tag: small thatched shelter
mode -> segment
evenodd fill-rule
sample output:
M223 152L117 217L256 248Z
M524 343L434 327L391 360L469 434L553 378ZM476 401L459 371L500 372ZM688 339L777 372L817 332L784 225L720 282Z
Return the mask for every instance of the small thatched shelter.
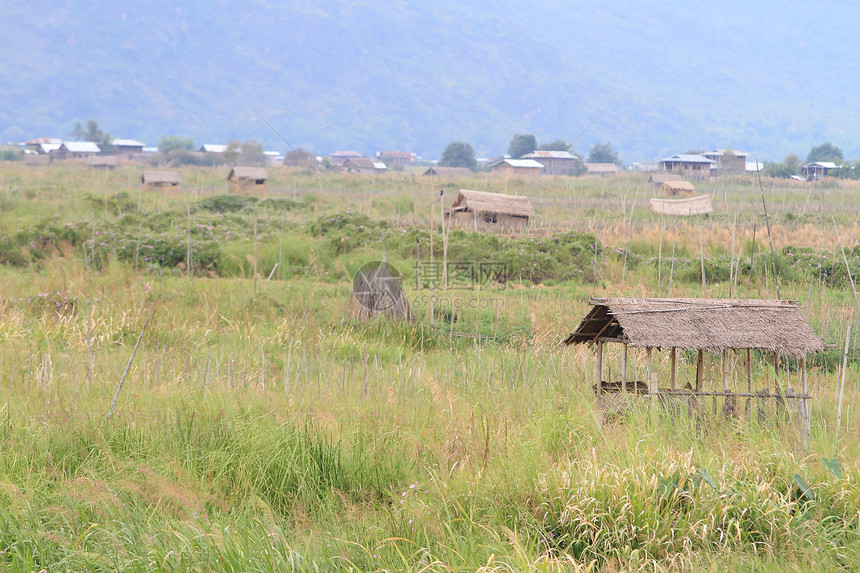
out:
M614 163L584 163L588 175L601 175L606 176L620 173L618 166Z
M668 196L690 196L696 190L691 182L681 180L676 181L667 181L662 184L661 191Z
M593 307L574 332L564 340L564 344L595 343L597 362L596 389L598 393L623 391L629 390L651 396L659 394L677 394L699 396L720 396L726 399L726 411L734 411L735 397L793 399L799 402L799 410L808 430L808 390L806 376L806 357L825 349L825 345L810 327L797 304L791 301L707 299L607 298L592 300ZM777 377L780 356L799 361L801 394L795 393L789 376L787 390L783 391L777 386L772 394L769 390L754 393L750 349L772 353ZM676 378L676 350L680 349L698 351L695 388L678 389ZM603 345L608 342L622 344L620 381L603 381ZM647 354L646 380L642 382L627 380L627 346L644 348ZM704 352L722 355L722 389L704 390ZM728 368L731 351L743 351L747 382L746 392L738 392L731 389ZM659 388L653 372L652 350L670 349L670 388Z
M110 170L115 169L118 165L118 160L117 156L112 155L108 156L95 156L88 158L87 163L89 167L99 169L105 169Z
M672 181L684 181L680 174L668 172L652 173L649 178L649 183L656 189L661 189L664 183Z
M178 172L158 171L144 171L141 176L141 182L146 188L170 186L178 186L182 182Z
M381 314L394 319L410 319L412 315L410 306L404 294L402 286L402 278L398 270L387 263L384 256L383 260L364 264L355 274L353 281L353 289L349 304L349 312L354 318L365 319Z
M528 226L529 219L534 216L534 209L528 197L469 190L460 190L456 199L451 208L444 213L446 225L478 231L513 232L523 230Z
M451 179L469 177L475 175L474 172L467 168L449 167L430 167L422 174L425 176L434 176L445 179Z
M650 209L653 213L678 216L688 216L708 214L714 212L709 194L695 197L675 199L651 198L649 202Z
M240 193L256 195L265 195L265 183L268 178L268 174L265 168L261 167L237 166L232 168L227 178L229 182L229 191L232 193Z

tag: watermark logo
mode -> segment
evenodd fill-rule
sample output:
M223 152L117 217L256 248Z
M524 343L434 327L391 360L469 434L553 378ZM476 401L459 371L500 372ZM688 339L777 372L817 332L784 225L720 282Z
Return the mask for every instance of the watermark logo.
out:
M457 290L474 290L477 285L504 285L507 281L507 270L504 264L499 262L449 261L446 266L442 261L429 262L423 261L416 263L415 282L416 289L426 289L435 290L447 288Z
M396 267L384 261L373 261L363 264L355 273L353 280L353 294L357 303L371 312L387 312L397 308L403 304L402 275Z

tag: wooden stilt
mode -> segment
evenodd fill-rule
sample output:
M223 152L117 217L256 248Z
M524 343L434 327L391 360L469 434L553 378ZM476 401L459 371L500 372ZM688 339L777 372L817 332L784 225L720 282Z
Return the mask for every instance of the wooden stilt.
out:
M801 359L801 378L802 392L804 396L801 402L802 408L801 412L804 442L807 448L809 447L810 437L810 426L809 403L808 390L806 356Z
M751 354L751 350L746 348L745 365L747 381L747 392L752 395L752 377ZM752 403L751 398L747 398L746 409L747 415L750 420L752 416Z
M650 346L646 350L646 381L649 395L656 396L656 389L653 382L653 377L652 358L653 350Z
M702 391L703 389L704 360L703 357L704 355L703 350L699 349L698 354L696 376L696 391Z
M671 366L670 381L672 391L673 390L677 389L676 374L676 348L672 347L670 352Z
M597 362L596 369L596 386L598 393L602 393L602 373L603 351L603 344L602 340L597 342L596 353Z
M628 346L625 342L622 346L621 367L621 372L622 392L627 392L627 364Z

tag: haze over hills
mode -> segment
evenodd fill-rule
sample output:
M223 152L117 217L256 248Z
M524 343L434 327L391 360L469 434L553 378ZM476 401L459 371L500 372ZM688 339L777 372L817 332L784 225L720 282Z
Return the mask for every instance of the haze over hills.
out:
M625 161L649 160L694 148L734 147L775 161L794 151L803 157L812 145L831 140L850 158L860 157L860 114L850 98L858 84L856 21L860 21L860 5L841 1L822 11L770 0L756 3L727 0L704 8L673 0L653 6L620 0L575 3L547 0L535 8L509 0L424 3L332 0L317 2L190 0L177 5L166 0L99 2L92 0L59 3L37 0L0 6L5 29L0 41L4 57L0 62L0 141L16 141L39 136L68 136L75 120L95 119L114 136L137 138L154 145L166 134L190 135L198 143L257 138L273 149L288 149L266 121L291 145L328 153L337 149L355 149L368 154L381 149L408 149L434 159L451 140L469 141L483 156L503 154L513 133L534 133L540 141L576 138L597 116L601 117L573 146L583 154L594 142L612 142Z

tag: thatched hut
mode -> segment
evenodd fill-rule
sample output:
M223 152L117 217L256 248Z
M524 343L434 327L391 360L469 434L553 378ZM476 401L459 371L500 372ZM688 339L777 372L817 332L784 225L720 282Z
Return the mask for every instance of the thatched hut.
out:
M725 410L733 410L735 397L791 399L797 400L800 414L808 430L808 390L806 374L807 355L824 350L825 345L810 327L797 304L791 301L715 299L606 298L591 300L593 307L574 332L564 340L565 344L591 343L595 345L597 366L595 390L599 393L632 391L654 397L658 395L675 395L723 397L726 401ZM751 349L773 354L777 386L772 393L768 390L753 392ZM676 349L697 350L695 388L678 389L676 374ZM604 380L603 361L603 345L608 342L622 344L620 380ZM629 346L643 348L646 353L646 375L644 381L627 380L627 352ZM731 389L729 372L730 352L742 353L746 372L747 387L745 393ZM705 389L704 352L722 355L721 387ZM652 354L654 348L670 350L669 388L659 387L653 368ZM779 359L797 360L801 386L799 395L792 387L789 376L785 392L779 386Z
M88 158L87 163L90 168L110 170L115 169L118 165L118 158L113 155L108 156L95 156Z
M656 214L660 214L680 216L706 215L714 212L710 195L703 195L701 196L679 199L650 198L649 205L651 211Z
M534 209L528 197L469 190L460 190L456 199L451 208L444 213L446 225L454 227L479 231L514 232L524 230L528 225L530 218L534 216Z
M141 176L141 182L148 190L155 187L178 186L182 182L178 172L158 171L144 171Z
M664 183L672 181L684 181L680 174L668 172L652 173L649 178L649 182L655 190L657 189L661 189Z
M402 277L396 268L388 264L383 256L383 260L364 264L355 274L353 281L353 289L349 304L349 312L352 317L364 320L376 315L383 315L390 318L403 320L411 318L411 308L404 294L402 286Z
M265 168L260 167L237 166L232 168L227 178L229 182L229 191L232 193L240 193L261 196L265 194L265 183L268 178L268 174Z
M662 193L668 196L690 196L696 190L691 182L680 180L676 181L667 181L662 184L661 189Z
M427 169L423 174L425 176L435 176L441 179L451 179L468 177L476 175L473 171L464 167L435 167L435 166Z

